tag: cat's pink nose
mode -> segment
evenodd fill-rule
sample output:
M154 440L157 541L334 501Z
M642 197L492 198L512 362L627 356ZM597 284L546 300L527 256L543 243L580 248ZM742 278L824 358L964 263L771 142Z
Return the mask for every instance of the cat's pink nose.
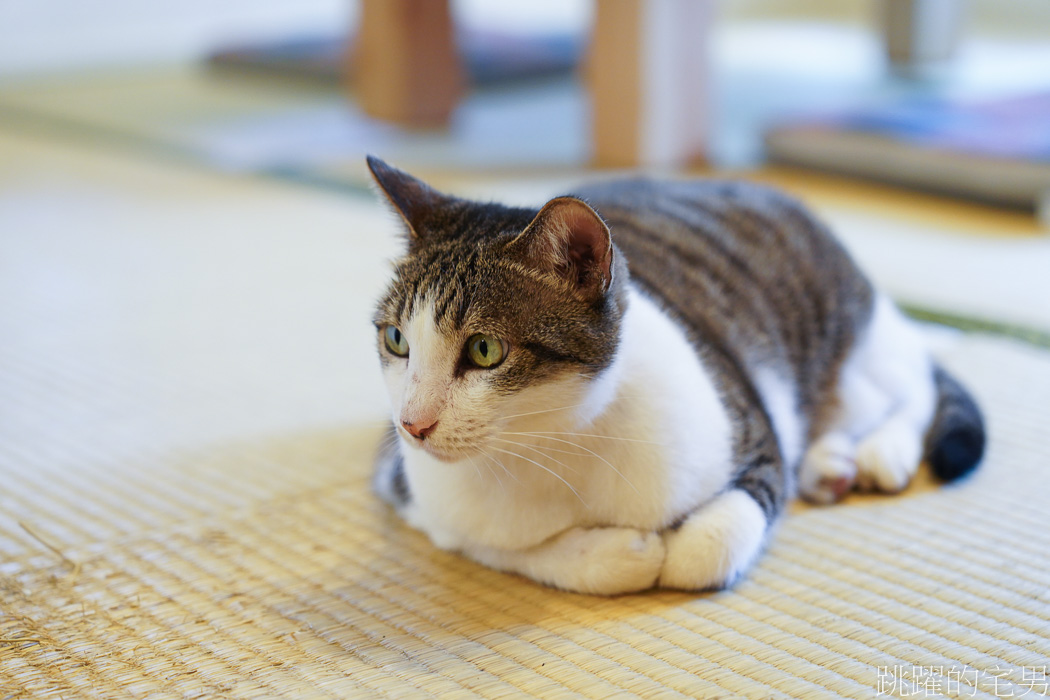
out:
M424 419L412 423L402 419L401 424L408 432L416 438L423 440L436 429L437 419L428 421Z

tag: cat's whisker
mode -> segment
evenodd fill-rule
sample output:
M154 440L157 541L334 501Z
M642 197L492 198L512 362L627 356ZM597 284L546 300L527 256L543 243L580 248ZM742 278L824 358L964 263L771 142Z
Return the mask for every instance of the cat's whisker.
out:
M393 447L394 447L397 441L397 437L395 434L393 437L389 436L384 437L379 443L376 448L378 452L384 452L388 451Z
M508 420L521 417L535 415L579 408L587 405L585 402L573 405L539 410L504 416L503 419Z
M570 471L576 473L576 469L558 460L539 447L503 438L494 438L497 440L528 449L541 455L546 458L551 460Z
M486 464L486 467L490 473L500 486L501 490L505 492L505 488L502 481L490 465ZM467 459L474 467L478 475L479 481L483 478L479 467L472 457L468 456Z
M541 433L503 433L510 435L518 435L529 436L564 443L580 449L595 457L604 463L626 482L636 493L640 493L638 489L634 485L625 475L610 462L599 454L582 445L561 438L551 437L549 435ZM574 433L559 433L572 435Z
M516 482L520 481L517 478L503 463L482 450L479 450L481 453L483 455L493 462L503 470L505 474L511 477Z
M549 473L563 483L578 498L585 508L589 508L589 506L580 495L576 489L565 479L553 470L536 461L512 451L497 447L491 447L496 451L517 457L535 465Z
M504 434L537 436L548 435L561 435L601 439L631 442L661 446L666 444L658 442L618 436L613 436L562 431L533 431L531 432L508 432Z
M479 481L482 479L482 476L479 468L472 458L468 456L467 459L474 468L477 474Z
M547 446L543 448L548 451L574 456L583 456L588 454L586 448L566 441L567 444L577 448L575 451L556 447ZM508 433L500 433L505 435Z
M503 417L503 420L509 420L526 416L536 415L580 408L587 406L589 402L583 402L577 404L553 408L508 415ZM640 395L617 394L618 398L648 398ZM578 375L582 377L589 378L584 375Z
M380 440L376 442L376 450L382 452L388 451L396 446L396 438L392 438L389 436L383 436Z

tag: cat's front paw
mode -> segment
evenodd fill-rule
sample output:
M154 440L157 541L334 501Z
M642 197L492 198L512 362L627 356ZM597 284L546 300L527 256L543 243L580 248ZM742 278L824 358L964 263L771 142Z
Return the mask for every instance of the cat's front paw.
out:
M662 537L658 533L641 531L631 528L605 527L601 528L576 528L566 533L560 538L559 545L568 556L574 558L576 568L572 583L566 587L578 592L607 595L635 592L652 588L655 584L664 562L665 548Z
M829 433L816 440L808 449L800 466L798 487L801 496L811 502L827 504L839 501L852 489L857 478L857 466L855 460L855 446L849 437L840 433Z
M891 420L862 440L857 449L858 484L862 490L871 491L877 490L887 493L897 493L907 486L917 471L921 458L921 434L905 422Z
M731 585L746 571L762 549L767 529L767 521L765 515L754 499L742 489L732 489L694 512L678 529L666 531L663 536L667 553L659 581L659 587L689 590L721 589Z

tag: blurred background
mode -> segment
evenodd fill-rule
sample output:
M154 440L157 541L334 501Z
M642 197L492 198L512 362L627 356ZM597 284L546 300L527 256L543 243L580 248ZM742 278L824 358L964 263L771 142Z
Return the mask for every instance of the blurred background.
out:
M1040 0L882 0L781 2L774 0L543 0L527 3L343 0L184 2L1 0L0 10L0 118L23 127L63 126L190 157L225 170L278 170L338 183L363 182L362 154L369 150L413 170L528 174L603 166L672 169L697 165L746 169L773 160L847 172L1034 210L1047 186L1045 162L1050 156L1050 6ZM900 145L943 154L934 165L910 160ZM986 183L988 166L1002 170L1011 183ZM1044 166L1027 176L1011 160ZM959 176L960 163L975 173Z

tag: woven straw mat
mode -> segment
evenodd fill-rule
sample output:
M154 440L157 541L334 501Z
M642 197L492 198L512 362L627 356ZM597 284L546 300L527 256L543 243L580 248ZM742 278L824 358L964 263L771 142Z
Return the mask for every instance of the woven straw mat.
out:
M605 599L564 593L481 567L438 549L398 520L370 493L367 475L383 412L364 295L347 301L326 286L355 275L346 256L281 259L292 239L226 247L220 238L205 256L151 255L131 239L100 253L89 249L47 251L54 277L18 279L22 296L0 295L0 411L0 698L43 697L569 697L870 697L934 692L961 697L1039 697L1050 653L1050 521L1045 500L1050 404L1050 357L1043 349L977 334L951 340L944 361L973 387L989 416L991 449L978 474L962 483L938 488L923 476L902 496L850 498L835 507L793 507L753 572L730 592L701 594L654 592ZM375 421L363 423L347 406L365 406ZM304 284L262 284L295 273ZM120 265L119 255L136 256L136 270ZM281 271L251 268L266 259Z

